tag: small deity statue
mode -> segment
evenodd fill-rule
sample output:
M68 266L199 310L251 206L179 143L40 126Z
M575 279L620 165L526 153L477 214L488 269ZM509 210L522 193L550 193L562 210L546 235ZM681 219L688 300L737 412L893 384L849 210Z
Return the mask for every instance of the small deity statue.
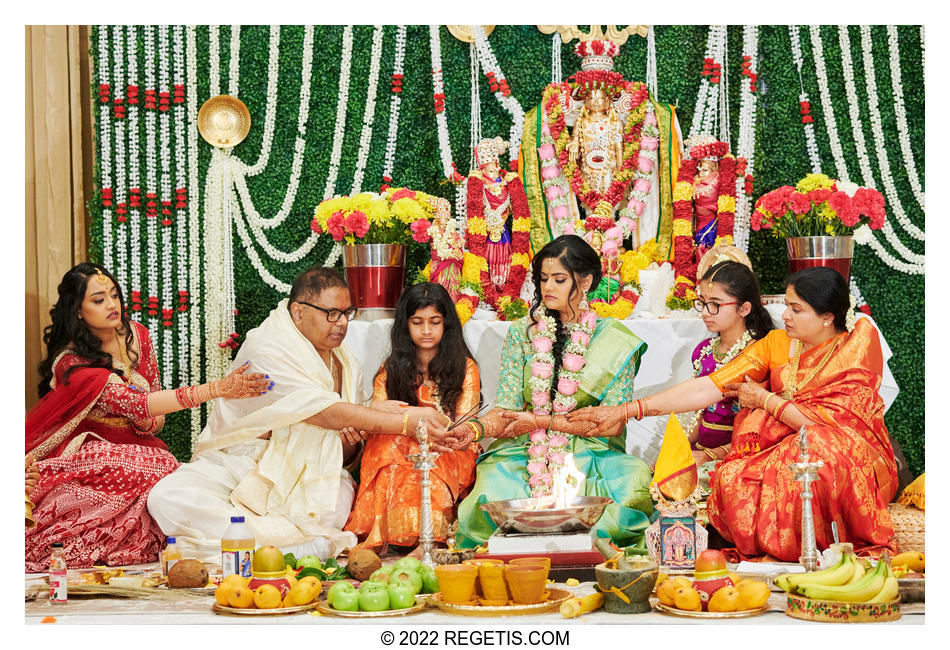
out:
M579 165L582 177L593 191L605 194L609 189L615 173L622 166L622 123L617 111L611 103L611 99L604 87L595 87L587 91L582 86L579 90L579 97L584 98L584 106L574 126L568 148L569 161Z
M464 256L462 239L458 231L456 221L450 217L450 204L446 199L434 196L430 198L436 210L435 216L429 230L432 242L429 280L442 285L447 291L454 302L458 302Z
M699 260L716 242L718 221L717 217L719 192L719 162L723 154L721 144L713 136L701 135L689 140L686 144L691 156L695 159L699 155L696 176L693 183L693 204L694 208L693 229L693 237L696 247L696 259Z

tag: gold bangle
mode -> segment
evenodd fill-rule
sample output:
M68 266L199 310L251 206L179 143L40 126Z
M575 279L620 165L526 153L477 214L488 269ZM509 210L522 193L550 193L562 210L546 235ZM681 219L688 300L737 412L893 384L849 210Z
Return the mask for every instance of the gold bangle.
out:
M403 418L402 423L402 428L401 435L405 436L406 434L407 436L407 428L409 417L409 413L406 413Z
M473 442L477 442L479 439L479 432L474 423L470 420L465 423L466 424L472 429L472 430L474 434L474 438Z
M768 413L772 414L771 413L768 408L768 404L770 399L777 396L773 393L768 393L768 394L765 400L762 408Z

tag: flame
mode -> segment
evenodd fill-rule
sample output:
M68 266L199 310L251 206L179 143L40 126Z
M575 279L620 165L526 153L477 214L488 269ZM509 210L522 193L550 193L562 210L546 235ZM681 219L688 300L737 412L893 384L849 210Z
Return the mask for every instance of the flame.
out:
M551 494L541 498L536 509L562 509L570 506L580 490L586 478L585 474L578 469L574 461L573 454L567 454L563 465L554 474Z

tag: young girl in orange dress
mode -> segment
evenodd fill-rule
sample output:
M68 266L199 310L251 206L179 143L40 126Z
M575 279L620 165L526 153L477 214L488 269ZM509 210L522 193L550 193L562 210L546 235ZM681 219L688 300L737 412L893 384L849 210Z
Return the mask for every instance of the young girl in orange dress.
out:
M735 419L732 442L725 450L717 450L720 460L711 479L708 503L709 522L745 557L768 555L783 561L797 561L801 551L801 487L786 466L798 460L798 431L806 426L812 460L823 460L818 481L812 484L815 534L819 550L833 543L831 524L835 521L841 542L852 542L858 551L896 550L893 525L886 507L897 491L897 471L895 457L884 422L884 405L879 393L884 365L878 332L866 318L853 323L847 284L842 276L832 269L821 267L796 272L786 282L785 330L778 329L752 344L733 361L709 375L689 380L655 395L618 407L599 407L572 414L578 420L602 422L597 427L609 427L628 416L657 415L705 407L726 396L736 396L742 409Z
M375 378L373 401L378 408L399 408L404 405L433 407L453 421L476 406L480 400L480 383L478 369L463 339L461 324L447 290L437 283L420 283L405 292L398 303L391 335L391 352ZM389 546L416 546L419 538L421 493L419 473L407 456L420 450L413 435L379 435L368 436L361 463L360 482L355 503L345 529L356 533L362 545L383 554ZM475 464L481 447L474 442L460 450L441 453L429 473L434 540L444 542L450 525L455 519L455 504L474 483Z

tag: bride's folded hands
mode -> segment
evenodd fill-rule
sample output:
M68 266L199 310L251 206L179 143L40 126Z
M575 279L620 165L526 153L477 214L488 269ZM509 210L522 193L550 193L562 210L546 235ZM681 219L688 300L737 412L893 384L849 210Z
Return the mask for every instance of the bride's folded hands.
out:
M618 435L623 429L627 422L629 409L625 404L614 406L601 405L585 407L564 415L567 421L575 425L582 424L586 427L594 427L585 433L585 437L598 437Z

